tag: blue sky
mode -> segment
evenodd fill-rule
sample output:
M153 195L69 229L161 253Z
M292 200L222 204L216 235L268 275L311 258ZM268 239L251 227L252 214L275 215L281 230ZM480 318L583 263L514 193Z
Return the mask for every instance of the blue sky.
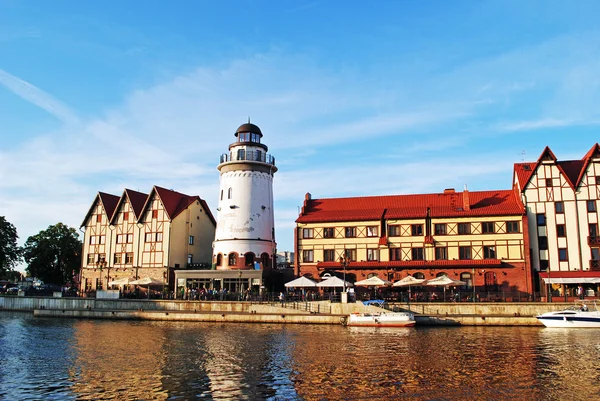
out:
M373 1L174 1L30 1L2 0L0 8L0 213L16 226L21 241L59 221L78 228L98 190L120 195L125 187L148 193L154 184L206 199L215 214L219 184L217 162L234 138L235 129L250 117L261 129L278 166L274 186L276 227L279 250L293 250L293 226L306 191L318 198L432 192L450 188L478 190L511 188L513 162L536 160L547 144L561 160L580 158L599 140L600 105L600 3L596 1Z

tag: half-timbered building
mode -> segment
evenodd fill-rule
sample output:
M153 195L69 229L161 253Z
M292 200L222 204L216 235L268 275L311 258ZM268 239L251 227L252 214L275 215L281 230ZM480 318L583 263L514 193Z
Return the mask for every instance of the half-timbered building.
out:
M427 194L316 199L307 194L300 214L296 222L295 242L296 274L318 277L327 272L345 277L350 281L376 276L392 281L400 279L409 274L419 278L429 279L445 274L466 283L465 289L480 291L504 291L530 293L532 285L528 263L527 220L518 192L511 190L460 192L450 189L441 193Z
M549 147L545 148L536 162L518 163L514 165L514 184L518 189L527 211L531 252L531 262L536 278L535 283L537 288L545 291L545 284L553 284L555 294L567 297L576 295L575 290L581 285L585 285L586 289L596 292L600 281L600 243L598 233L600 186L600 147L596 143L581 160L559 161Z
M121 197L99 192L81 225L84 229L83 254L81 274L81 290L86 291L107 288L109 282L123 278L136 279L148 277L163 282L168 286L173 280L173 270L197 267L200 263L210 267L216 222L206 202L198 196L190 196L154 185L149 195L125 188Z

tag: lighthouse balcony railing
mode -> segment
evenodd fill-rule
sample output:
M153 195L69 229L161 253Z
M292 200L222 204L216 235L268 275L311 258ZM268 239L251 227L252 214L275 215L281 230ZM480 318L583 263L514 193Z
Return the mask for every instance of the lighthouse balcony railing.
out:
M233 161L255 161L273 165L275 165L275 158L271 155L261 152L245 151L247 152L242 152L226 154L222 154L220 158L220 163L223 163Z

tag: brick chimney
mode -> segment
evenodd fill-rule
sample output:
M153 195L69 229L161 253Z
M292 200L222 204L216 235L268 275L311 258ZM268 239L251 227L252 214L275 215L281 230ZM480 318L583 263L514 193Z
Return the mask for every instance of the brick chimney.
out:
M467 189L467 185L465 183L463 194L463 210L466 211L471 211L470 206L469 193Z

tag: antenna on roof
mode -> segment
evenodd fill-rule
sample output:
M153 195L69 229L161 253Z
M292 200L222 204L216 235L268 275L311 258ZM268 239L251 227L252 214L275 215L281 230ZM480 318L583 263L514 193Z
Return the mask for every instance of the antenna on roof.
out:
M523 150L518 154L521 155L521 162L524 162L525 158L526 152L527 151Z
M250 116L248 116L248 123L250 123Z

